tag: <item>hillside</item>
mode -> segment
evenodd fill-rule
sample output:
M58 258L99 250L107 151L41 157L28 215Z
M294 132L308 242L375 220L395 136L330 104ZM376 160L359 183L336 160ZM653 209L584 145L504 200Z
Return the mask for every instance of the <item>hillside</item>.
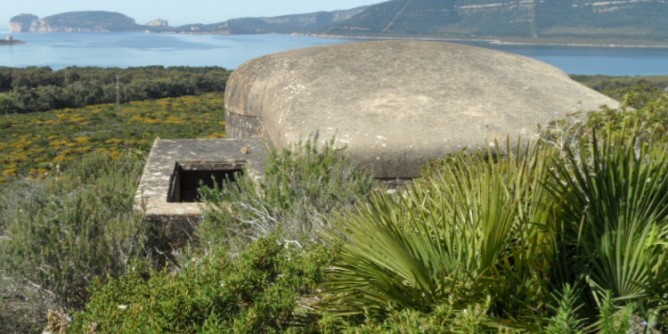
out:
M41 18L31 14L22 14L15 16L10 19L10 28L12 32L99 32L122 31L139 31L144 30L146 26L136 24L135 20L125 15L119 13L103 11L82 11L78 12L70 12L58 14Z
M344 36L449 38L472 39L497 39L509 41L603 43L668 43L668 20L664 19L668 11L668 2L661 0L624 0L604 2L595 0L542 1L538 0L510 0L502 2L494 0L393 0L365 7L356 8L348 11L326 12L268 18L252 18L234 19L211 25L193 25L181 27L176 30L229 34L283 33L299 33Z
M210 24L191 24L182 26L175 28L176 31L186 33L190 32L201 33L236 34L253 34L276 33L288 34L295 33L311 33L319 31L332 25L344 22L363 12L368 7L359 7L354 9L328 12L321 12L273 17L249 18L237 18L218 23Z
M136 23L134 19L119 13L100 11L67 12L42 18L31 14L21 14L10 18L10 29L14 32L91 32L134 31L231 34L294 33L312 33L337 23L345 21L362 12L367 7L360 7L355 9L327 12L322 12L274 17L258 18L237 18L222 22L209 24L195 23L171 28L165 20L157 19L142 25Z
M604 2L593 0L543 1L532 0L528 1L512 0L501 2L497 0L393 0L369 7L362 13L344 22L331 25L320 32L337 35L403 36L419 36L461 38L499 38L593 40L647 40L664 41L668 40L668 21L664 19L668 10L668 2L659 0L627 0Z
M287 34L296 33L356 37L408 37L474 39L495 39L507 41L546 43L645 44L668 44L668 0L618 0L614 1L582 0L549 1L543 0L447 0L391 0L374 5L338 11L258 18L237 18L213 24L189 24L172 28L162 19L158 25L152 22L145 25L137 24L133 19L121 14L108 12L74 12L55 15L40 19L34 15L24 14L13 17L9 23L14 32L44 31L138 31L225 34L261 34L274 33Z

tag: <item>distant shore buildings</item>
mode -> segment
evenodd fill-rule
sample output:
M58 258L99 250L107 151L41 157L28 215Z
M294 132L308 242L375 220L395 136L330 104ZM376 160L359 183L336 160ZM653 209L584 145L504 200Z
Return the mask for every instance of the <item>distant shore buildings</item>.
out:
M8 35L5 39L0 39L0 45L8 45L21 44L25 44L25 42L14 39L12 35Z

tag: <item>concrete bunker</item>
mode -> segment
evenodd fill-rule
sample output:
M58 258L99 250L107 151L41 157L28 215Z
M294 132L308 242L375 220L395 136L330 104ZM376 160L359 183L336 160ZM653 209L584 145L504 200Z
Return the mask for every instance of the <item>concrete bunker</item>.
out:
M202 185L213 186L214 183L222 184L224 180L234 181L242 173L254 180L263 178L268 150L265 142L258 138L241 138L239 139L206 139L156 140L148 157L135 197L135 209L144 212L147 219L164 225L168 238L177 241L188 235L193 226L201 217L201 204L198 197L197 189Z
M560 119L574 112L594 110L603 105L618 107L618 102L574 81L560 69L533 59L490 49L442 42L404 40L398 41L389 40L332 45L290 51L266 56L249 61L235 70L227 83L225 100L227 125L226 130L230 137L260 137L273 147L284 149L316 132L323 141L335 140L335 145L347 147L344 152L380 179L401 179L418 177L423 166L430 160L467 148L479 147L518 138L531 139L537 136L540 124L547 125L551 120Z
M158 140L152 149L136 197L137 206L151 218L167 222L179 221L180 227L197 219L200 209L191 184L208 177L230 177L228 170L243 170L258 179L263 176L267 147L285 149L317 133L323 142L333 139L336 146L346 146L345 153L380 179L401 180L418 177L425 163L463 149L490 145L509 137L531 139L537 135L539 126L574 112L592 110L604 105L614 108L619 106L618 102L580 84L555 67L529 58L477 47L440 42L414 41L374 41L324 46L284 52L251 60L234 71L228 82L225 95L226 131L231 138L216 140ZM187 164L204 161L206 166ZM196 174L207 169L204 176Z

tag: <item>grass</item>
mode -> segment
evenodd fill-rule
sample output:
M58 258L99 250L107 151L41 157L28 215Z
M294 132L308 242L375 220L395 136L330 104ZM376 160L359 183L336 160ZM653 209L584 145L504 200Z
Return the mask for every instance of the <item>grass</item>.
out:
M289 149L271 152L267 164L264 178L259 185L252 182L245 176L237 182L238 187L224 187L225 191L203 189L204 197L207 201L207 208L203 221L198 227L198 240L205 244L227 244L234 250L243 249L249 242L278 231L281 241L303 247L318 240L317 232L329 227L329 217L335 213L365 202L375 182L369 173L341 154L341 149L335 149L332 141L319 148L316 137L294 145Z
M43 325L45 309L74 309L82 307L87 301L89 294L88 287L97 278L118 277L148 259L154 246L150 239L150 226L144 223L141 215L133 210L134 193L144 161L140 154L126 153L117 160L108 155L93 154L71 164L59 174L40 181L21 179L6 183L0 196L0 278L3 282L0 292L0 315L5 316L12 315L17 317L8 325L0 324L2 332L12 332L22 328L29 333ZM24 318L18 317L26 314L31 316Z
M133 209L134 192L149 148L156 137L169 138L224 137L223 94L210 93L205 95L134 102L122 105L99 105L82 108L57 110L39 113L0 115L0 238L0 331L7 333L25 333L36 332L44 328L47 310L68 310L81 308L88 300L89 286L93 280L121 276L132 268L140 271L145 267L165 265L159 252L167 251L160 243L160 233L145 222Z
M112 104L98 105L74 109L66 109L37 113L0 115L0 183L7 181L12 176L25 175L35 178L41 178L50 173L56 173L67 164L88 153L110 154L116 158L123 150L132 149L147 153L155 138L215 138L224 137L224 124L223 93L209 93L198 96L192 96L146 101L137 101L117 106Z

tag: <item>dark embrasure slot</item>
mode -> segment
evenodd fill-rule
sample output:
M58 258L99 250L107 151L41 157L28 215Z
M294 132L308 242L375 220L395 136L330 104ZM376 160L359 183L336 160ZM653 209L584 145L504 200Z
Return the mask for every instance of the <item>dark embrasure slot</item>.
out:
M234 163L176 163L171 179L169 192L167 201L173 203L179 203L198 202L201 200L198 189L204 186L211 188L215 186L223 187L227 184L234 183L238 177L244 173L244 164L240 162Z

